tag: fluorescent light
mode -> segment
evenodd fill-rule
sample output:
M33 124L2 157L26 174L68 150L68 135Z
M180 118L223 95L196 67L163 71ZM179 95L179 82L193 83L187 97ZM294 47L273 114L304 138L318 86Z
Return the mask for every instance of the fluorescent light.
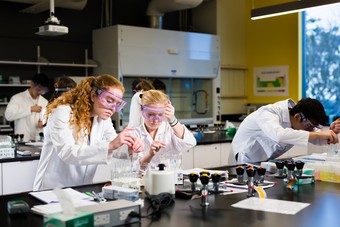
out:
M338 3L340 2L340 0L299 0L297 1L289 2L281 4L269 6L261 8L253 9L251 11L251 19L254 20L283 15L299 12L316 7L326 5Z

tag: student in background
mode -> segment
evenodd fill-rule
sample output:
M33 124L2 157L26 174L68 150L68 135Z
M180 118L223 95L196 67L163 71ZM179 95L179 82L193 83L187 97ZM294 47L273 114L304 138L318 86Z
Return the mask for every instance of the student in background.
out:
M151 82L147 80L143 79L135 79L132 84L134 85L132 90L134 94L131 100L129 116L129 120L128 127L132 127L133 128L138 126L142 124L143 122L143 118L141 114L141 100L140 95L141 95L143 91L147 91L154 88Z
M126 103L122 98L125 90L123 86L117 79L110 75L105 74L94 77L95 76L88 77L73 89L65 93L48 105L46 109L47 123L44 129L44 142L34 183L33 190L38 190L51 189L57 187L67 187L92 183L98 164L107 164L111 161L113 156L120 158L129 158L133 152L141 152L144 148L143 141L129 134L134 130L130 128L126 128L117 135L111 120L111 116L121 110ZM129 146L128 152L119 152L119 148L123 145Z
M49 79L46 74L39 73L41 74L35 74L31 80L31 84L28 89L13 96L10 100L5 111L5 117L7 121L14 121L14 134L24 134L24 141L30 141L34 140L38 136L41 131L41 128L38 123L40 118L40 113L46 106L48 102L42 95L46 94L48 91L49 83Z
M69 77L65 76L61 76L55 81L54 86L54 90L55 88L53 95L49 101L50 102L51 102L55 99L62 95L63 93L68 91L76 87L77 85L77 84L74 80Z
M176 154L180 154L196 145L196 140L192 133L187 129L185 125L181 124L175 116L175 110L167 96L162 92L158 90L143 91L141 100L142 106L142 115L144 119L144 123L136 128L130 133L144 141L144 150L138 154L140 167L144 168L150 163L152 167L156 167L161 161L161 156L167 156L171 158L171 155Z
M54 92L49 102L50 103L63 94L63 93L68 91L76 87L77 83L72 79L66 76L61 76L55 81L54 86ZM39 120L38 124L40 128L44 127L46 123L45 118L44 116L46 112L46 108L44 108L41 112L41 116Z
M157 90L159 90L166 94L167 92L166 85L162 80L158 79L154 79L152 83L153 87Z
M232 141L232 149L236 159L239 164L259 162L274 159L285 153L295 145L302 146L307 146L309 142L318 145L338 143L338 135L340 127L340 121L335 121L330 128L332 130L320 131L321 127L326 123L327 119L324 108L318 100L309 98L303 98L296 105L293 100L289 99L263 106L246 117L240 125Z

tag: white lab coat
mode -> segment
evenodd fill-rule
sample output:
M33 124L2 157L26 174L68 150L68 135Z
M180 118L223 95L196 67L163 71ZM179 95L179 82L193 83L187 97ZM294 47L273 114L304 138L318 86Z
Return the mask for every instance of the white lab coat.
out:
M31 96L28 89L27 90L19 93L13 96L10 100L5 111L5 117L7 121L14 121L14 133L19 134L24 134L24 141L34 140L39 134L42 130L38 126L38 122L40 117L40 113L31 112L31 106L37 105L45 108L48 102L43 96L39 95L35 101Z
M69 122L72 111L70 107L65 105L61 105L55 109L48 119L46 127L44 129L44 142L34 183L33 190L37 190L52 189L56 187L66 187L78 185L88 184L92 183L96 170L98 164L107 164L111 161L112 157L108 155L108 143L118 135L113 126L110 118L103 120L97 117L94 117L90 135L89 138L84 138L76 143L75 138L75 128L69 126ZM128 158L128 153L121 153L120 158ZM119 152L115 150L113 153Z
M156 167L160 163L161 159L160 158L162 154L176 154L184 152L196 145L196 140L192 133L183 125L185 129L183 139L176 136L174 132L169 123L163 121L159 127L154 140L160 141L166 144L166 148L161 148L152 159L150 163L152 168ZM139 159L145 154L149 152L153 139L147 131L144 124L136 127L134 131L131 131L131 135L133 135L141 139L144 143L144 149L142 152L138 153Z
M129 120L128 127L130 127L134 128L139 126L143 124L144 122L144 118L142 117L141 104L141 100L140 96L142 93L142 91L139 91L134 94L131 100L129 116Z
M239 127L232 141L232 151L235 156L238 152L238 159L237 163L241 164L244 163L249 163L265 161L269 159L273 159L278 157L289 150L295 145L302 146L308 146L309 133L308 131L292 129L289 114L288 108L292 108L295 104L290 98L276 103L267 105L260 108L246 117ZM320 144L323 142L318 140L312 143Z

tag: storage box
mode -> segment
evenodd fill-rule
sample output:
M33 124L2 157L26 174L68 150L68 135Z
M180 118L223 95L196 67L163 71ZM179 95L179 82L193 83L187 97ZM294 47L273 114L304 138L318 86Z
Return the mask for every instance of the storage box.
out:
M115 186L106 186L102 188L102 193L104 198L109 199L123 199L128 200L133 202L139 199L139 191L135 189L126 188Z
M49 214L44 216L44 227L93 227L94 225L94 214L81 211L75 211L75 215L66 215L62 213L57 213Z

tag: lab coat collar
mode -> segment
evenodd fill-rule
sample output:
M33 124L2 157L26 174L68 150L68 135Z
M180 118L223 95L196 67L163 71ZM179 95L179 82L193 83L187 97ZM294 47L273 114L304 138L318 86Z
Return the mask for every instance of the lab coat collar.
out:
M283 111L284 111L283 118L283 122L284 122L290 125L291 128L291 125L290 118L289 109L293 108L296 104L292 99L288 99L286 100L285 101L285 105L282 107L284 108Z
M37 98L38 99L33 99L33 98L29 92L29 89L26 89L24 93L32 102L33 103L38 104L36 105L40 105L42 104L38 101L40 101L42 97L40 94Z
M157 131L155 139L156 138L162 137L160 138L162 138L165 132L165 126L167 125L164 125L168 122L163 121L161 125L159 127ZM141 132L142 136L147 138L150 137L151 139L151 137L145 126L145 123L142 124L142 128Z

